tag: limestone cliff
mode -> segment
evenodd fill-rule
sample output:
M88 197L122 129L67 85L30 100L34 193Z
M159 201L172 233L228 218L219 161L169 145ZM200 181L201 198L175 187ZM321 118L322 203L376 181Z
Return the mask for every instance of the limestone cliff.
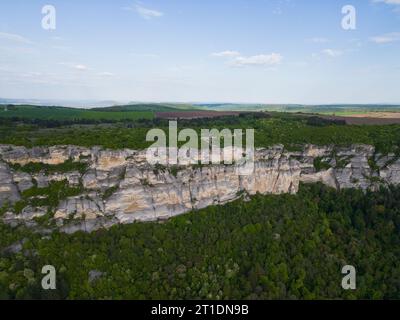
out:
M296 193L301 182L308 183L321 182L336 189L351 188L369 189L382 185L400 184L400 161L394 154L384 155L377 154L372 146L359 145L343 148L330 146L322 147L307 145L300 151L289 151L280 145L265 149L258 149L255 156L255 166L253 174L244 177L238 174L236 165L182 166L171 168L148 165L144 151L126 150L105 150L98 147L88 148L72 146L62 146L29 148L7 145L0 145L0 206L3 220L7 223L14 225L21 223L40 228L38 219L47 216L53 227L69 233L81 230L90 231L120 223L131 223L137 221L153 221L165 219L194 210L217 204L223 204L236 199L257 193L268 194ZM62 199L54 209L47 206L34 207L28 204L16 213L15 204L24 206L23 197L32 188L43 188L53 181L65 181L70 187L79 186L82 194ZM25 172L24 165L35 163L51 166L63 164L67 161L86 164L86 169L82 172L77 170L47 173L39 170Z

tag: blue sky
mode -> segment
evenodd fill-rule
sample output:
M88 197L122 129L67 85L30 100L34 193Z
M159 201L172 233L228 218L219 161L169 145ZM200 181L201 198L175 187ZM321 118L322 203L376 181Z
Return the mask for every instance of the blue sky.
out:
M400 103L400 0L217 0L153 0L149 1L101 0L1 0L0 5L0 97L34 99L85 99L131 101L282 103L318 104L323 103ZM42 6L52 4L56 9L56 30L42 29ZM341 23L343 16L341 8L351 4L356 10L356 30L343 30Z

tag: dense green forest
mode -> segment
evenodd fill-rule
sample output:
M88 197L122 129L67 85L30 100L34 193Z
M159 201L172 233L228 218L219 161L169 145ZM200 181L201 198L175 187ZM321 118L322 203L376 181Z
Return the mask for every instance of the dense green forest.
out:
M327 120L316 117L303 117L296 115L274 113L270 114L243 114L238 117L227 117L212 119L180 120L178 124L179 130L186 128L200 129L205 128L255 129L255 141L256 147L265 147L281 143L289 148L308 143L320 145L348 145L356 143L375 145L379 151L386 153L392 151L396 152L400 143L400 125L345 125L339 122ZM70 144L85 146L99 145L113 149L124 148L143 149L151 145L151 142L146 142L146 135L150 128L161 128L168 132L168 121L160 119L139 119L135 121L126 121L109 124L103 123L86 124L78 122L74 125L63 125L63 123L52 120L45 122L37 120L32 120L28 123L4 119L0 121L0 143L22 145L30 147L35 146L61 145Z
M107 122L126 121L133 121L143 119L153 119L156 112L192 111L197 109L192 106L187 104L160 104L154 103L152 104L137 104L116 106L97 108L76 108L56 106L48 106L0 104L0 119L25 121L26 122L30 120L39 124L55 122L62 122L66 123L70 122L87 123Z
M318 185L303 185L298 195L253 196L250 202L238 201L219 207L213 207L183 215L162 223L144 223L115 226L108 230L101 230L91 234L79 233L71 235L56 233L49 235L41 235L20 227L13 229L0 223L0 298L28 298L139 299L325 299L400 299L400 188L383 189L375 193L356 190L344 190L340 192ZM40 286L42 265L53 264L57 271L57 291L43 291ZM341 268L348 264L355 266L357 271L357 290L344 291L341 287ZM23 249L17 253L12 253L5 248L23 239ZM90 278L88 274L92 271L98 276Z
M139 108L136 110L127 110L123 113L118 110L96 109L85 109L50 106L15 105L5 105L0 107L0 118L10 119L14 118L29 119L54 120L71 120L75 119L88 120L119 120L128 119L132 120L141 119L153 119L153 113L151 109Z

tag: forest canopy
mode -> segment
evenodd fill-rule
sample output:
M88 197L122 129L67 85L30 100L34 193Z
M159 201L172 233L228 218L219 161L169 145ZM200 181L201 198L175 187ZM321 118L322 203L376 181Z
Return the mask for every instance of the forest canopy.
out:
M0 298L11 299L44 298L93 299L316 299L400 299L400 188L382 189L378 192L363 192L359 190L347 190L337 191L317 184L302 186L298 195L256 195L248 202L238 201L222 206L215 206L181 216L162 223L142 223L116 226L90 234L85 233L40 235L22 227L13 228L0 223ZM40 286L42 265L53 264L57 271L57 290L43 291ZM357 273L357 290L344 291L341 286L341 268L349 264L355 266ZM11 245L21 244L17 253L11 252Z

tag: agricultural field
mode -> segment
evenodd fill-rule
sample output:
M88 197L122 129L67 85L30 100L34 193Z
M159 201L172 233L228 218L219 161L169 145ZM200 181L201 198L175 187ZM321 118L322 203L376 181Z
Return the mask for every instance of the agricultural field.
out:
M361 118L366 118L385 119L400 119L400 112L372 112L368 113L362 114L357 113L353 114L352 117Z
M236 104L169 104L153 103L151 104L137 104L114 106L99 108L76 108L52 106L20 105L0 105L0 119L14 118L23 119L48 120L58 120L62 121L73 120L112 121L110 122L125 120L153 119L155 117L159 119L188 119L213 118L231 116L236 116L242 113L265 112L294 114L305 115L317 115L331 117L334 119L348 118L369 119L364 122L363 120L353 120L347 119L348 124L380 124L400 123L400 106L372 105L335 105L317 106L289 105L258 105ZM370 119L386 119L381 122Z
M388 113L393 114L400 113L400 105L374 105L370 104L364 105L349 105L345 104L341 105L314 105L286 104L200 104L196 106L205 110L224 111L260 111L277 112L294 113L315 114L339 116L367 115L370 116L378 115L381 113Z
M155 115L156 118L165 119L196 119L213 118L217 118L231 116L239 116L241 112L233 111L207 111L203 110L201 111L193 111L187 110L185 111L163 112L156 112Z

